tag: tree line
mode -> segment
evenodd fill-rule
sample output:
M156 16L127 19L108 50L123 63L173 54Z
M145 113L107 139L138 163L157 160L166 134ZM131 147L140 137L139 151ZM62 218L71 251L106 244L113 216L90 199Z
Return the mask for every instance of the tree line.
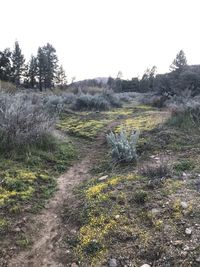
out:
M67 84L66 75L63 66L58 64L58 58L56 54L56 50L51 44L47 43L46 45L39 47L36 56L32 55L30 59L27 63L20 47L18 41L16 41L12 52L10 48L6 48L2 51L0 51L0 80L14 83L17 86L22 86L26 88L38 88L41 90L54 87L56 85L62 87Z
M107 84L111 88L115 91L118 92L134 91L139 92L147 92L152 91L156 92L160 95L171 95L178 94L185 89L190 90L193 96L200 94L200 65L188 65L187 61L186 56L183 50L180 50L171 64L169 68L169 72L164 74L157 74L157 70L156 66L146 69L140 80L138 77L133 78L130 80L125 80L121 78L121 74L115 78L109 77Z

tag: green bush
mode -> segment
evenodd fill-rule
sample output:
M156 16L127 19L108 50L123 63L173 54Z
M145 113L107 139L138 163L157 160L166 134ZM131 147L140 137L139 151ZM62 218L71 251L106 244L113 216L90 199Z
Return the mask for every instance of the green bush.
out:
M119 99L114 93L112 90L106 90L102 92L104 93L93 95L89 94L85 94L81 92L80 95L77 96L75 101L72 105L72 109L77 110L83 111L84 110L97 110L95 111L107 110L111 108L112 107L121 107L121 104Z
M134 196L134 202L136 202L138 204L142 204L146 203L148 199L148 195L146 191L142 190L140 190L136 192Z
M129 135L127 134L125 130L120 130L122 131L118 134L116 134L112 132L106 136L108 144L111 146L111 150L112 158L117 162L129 162L136 161L137 157L136 149L136 145L139 137L139 133L138 131L134 131Z
M170 168L166 163L162 162L159 164L147 164L141 167L140 170L141 175L145 176L146 177L150 180L162 180L168 177L171 177L171 172Z
M184 130L188 130L186 131L196 128L197 130L200 126L200 107L199 103L191 101L190 101L184 105L178 106L173 107L172 111L172 115L170 119L168 120L167 124L172 127L178 128Z
M195 165L195 163L193 161L189 160L185 160L181 161L175 164L174 168L177 172L184 171L189 171L194 169Z

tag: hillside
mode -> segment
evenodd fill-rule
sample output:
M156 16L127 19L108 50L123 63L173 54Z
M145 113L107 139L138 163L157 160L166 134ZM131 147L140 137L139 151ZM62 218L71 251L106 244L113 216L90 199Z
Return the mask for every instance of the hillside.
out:
M24 170L26 161L17 157L12 163L5 159L1 165L1 173L6 171L10 178L6 178L12 186L9 191L2 180L1 202L4 200L1 223L1 266L123 266L188 266L199 266L200 249L199 198L199 129L194 124L189 128L178 125L171 116L171 111L167 109L159 109L143 105L133 100L123 104L123 107L100 112L78 111L71 114L63 113L57 126L62 146L62 154L56 153L45 155L42 151L33 153L29 157L28 165L29 172ZM111 151L105 139L107 133L111 131L118 133L123 129L130 133L133 129L140 129L140 136L137 146L138 162L122 163L115 164L111 157ZM35 190L33 197L27 197L28 191L23 191L15 198L13 189L13 185L18 193L19 180L29 184L29 190ZM51 180L52 175L59 178ZM18 175L13 176L13 169ZM58 186L55 192L55 182ZM3 213L9 209L9 213ZM36 179L36 183L31 182Z

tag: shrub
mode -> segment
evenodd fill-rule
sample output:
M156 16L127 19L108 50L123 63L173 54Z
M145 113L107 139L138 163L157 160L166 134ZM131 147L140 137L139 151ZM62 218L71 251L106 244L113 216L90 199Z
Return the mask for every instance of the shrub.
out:
M140 173L145 176L149 178L151 180L162 180L166 178L171 176L171 171L168 165L163 162L162 162L158 164L147 164L141 167L140 169Z
M107 141L110 146L111 146L112 150L111 149L112 158L117 162L129 162L136 161L137 157L136 148L137 140L138 142L139 132L137 131L133 131L128 137L128 135L125 130L121 130L121 131L119 134L111 132L111 133L107 135Z
M11 82L1 81L0 79L0 90L12 93L13 91L14 93L17 89L16 86L12 83Z
M186 171L190 171L194 169L195 167L195 163L193 161L189 160L184 160L182 161L181 161L177 163L174 165L174 169L178 172Z
M120 101L129 102L136 98L138 98L139 94L140 95L139 93L131 92L124 92L122 93L117 93L116 95Z
M119 98L117 95L117 94L114 93L113 90L104 90L102 96L103 98L109 102L112 107L117 107L117 108L122 106Z
M87 110L99 110L97 111L104 110L108 110L110 107L110 105L108 101L101 95L95 95L83 94L83 93L78 96L77 97L75 102L72 108L76 110L82 110L80 111Z
M30 95L26 94L20 93L13 95L3 93L0 97L0 135L1 149L7 150L10 148L14 148L19 146L31 144L38 141L43 138L50 133L53 126L56 120L56 115L49 114L49 108L47 104L43 99L31 94Z
M147 192L143 190L141 190L137 191L134 195L134 199L133 197L134 202L136 202L138 204L145 204L143 203L147 202L148 198L148 196Z
M191 100L186 103L181 105L175 105L171 106L172 113L171 117L168 121L167 123L168 125L173 127L180 128L183 130L188 130L192 129L197 128L200 126L200 103L195 100Z
M114 107L121 107L120 99L116 96L112 90L104 90L103 93L99 94L92 95L87 93L88 94L85 94L81 91L80 91L75 100L74 104L72 105L72 109L77 110L83 111L84 110L96 110L98 111L111 109L109 108Z
M142 103L146 105L150 105L154 107L160 108L165 107L167 99L168 99L168 96L166 95L162 95L150 94L146 94L141 101Z

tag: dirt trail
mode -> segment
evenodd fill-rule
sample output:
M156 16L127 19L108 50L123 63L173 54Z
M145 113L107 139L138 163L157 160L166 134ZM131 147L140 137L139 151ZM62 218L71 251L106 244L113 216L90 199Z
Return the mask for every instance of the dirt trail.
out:
M66 234L68 228L73 229L72 225L63 225L61 217L63 210L63 206L65 202L72 203L72 208L74 199L73 190L80 182L89 178L90 178L89 170L96 160L98 154L98 158L104 150L105 134L113 127L119 123L115 121L107 126L103 131L91 145L89 148L85 148L84 159L70 168L67 172L58 178L58 190L41 213L34 217L33 225L37 225L37 232L33 238L33 245L30 250L21 252L10 260L7 266L10 267L38 267L42 266L60 267L67 266L60 263L63 261L59 257L62 253L62 248L58 244Z

